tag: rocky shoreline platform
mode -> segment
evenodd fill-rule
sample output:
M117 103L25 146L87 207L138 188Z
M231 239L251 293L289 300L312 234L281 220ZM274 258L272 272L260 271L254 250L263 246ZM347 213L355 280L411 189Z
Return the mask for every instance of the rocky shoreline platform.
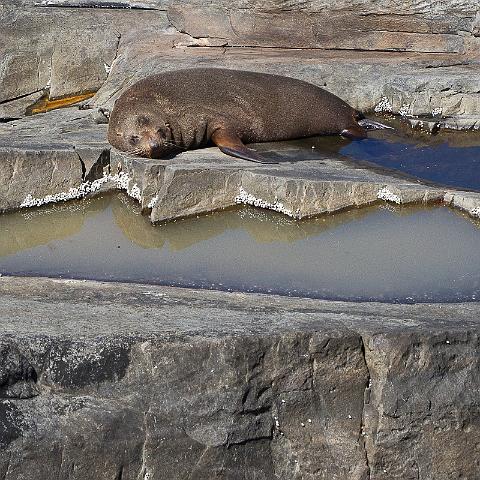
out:
M479 303L396 305L373 303L352 303L126 284L10 277L0 277L1 358L0 369L0 473L4 479L186 479L315 479L319 478L362 479L422 478L427 479L476 478L479 470L477 450L480 440L479 330L480 312Z
M394 304L340 302L144 285L43 278L24 278L2 275L0 281L0 478L6 480L187 480L311 480L472 479L480 477L480 303ZM197 66L215 66L282 74L302 79L330 90L363 112L397 114L426 129L480 129L480 12L477 0L415 1L400 5L390 1L251 1L95 0L0 0L0 121L0 213L121 189L136 199L154 224L243 204L274 210L298 219L384 202L399 204L441 203L480 218L480 193L441 186L392 171L350 161L336 154L302 149L291 143L261 145L262 153L281 157L277 165L258 165L228 157L215 148L185 152L170 160L152 161L129 156L112 148L106 141L107 115L119 93L142 76L161 71ZM83 97L82 105L35 114L53 102L66 105Z

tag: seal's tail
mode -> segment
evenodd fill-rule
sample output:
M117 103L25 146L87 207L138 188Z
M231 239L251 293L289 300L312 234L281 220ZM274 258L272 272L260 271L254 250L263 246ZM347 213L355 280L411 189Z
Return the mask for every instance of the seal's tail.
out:
M388 126L376 121L369 119L365 118L363 118L358 120L358 124L362 126L364 128L368 130L383 129L393 129L393 127Z

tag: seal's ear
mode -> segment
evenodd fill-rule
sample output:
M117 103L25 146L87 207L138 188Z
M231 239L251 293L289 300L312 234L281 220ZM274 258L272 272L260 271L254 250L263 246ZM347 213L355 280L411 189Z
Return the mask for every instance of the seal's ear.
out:
M243 144L241 140L235 132L226 128L219 128L213 132L210 139L217 145L222 152L228 155L250 161L257 163L270 164L275 164L279 162L269 160L256 153L254 150L250 149Z

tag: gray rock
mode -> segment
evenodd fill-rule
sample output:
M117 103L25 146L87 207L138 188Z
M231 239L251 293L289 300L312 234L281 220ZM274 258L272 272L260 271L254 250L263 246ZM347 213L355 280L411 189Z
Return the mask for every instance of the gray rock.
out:
M473 217L480 217L480 195L475 192L448 191L445 195L444 202L454 207L464 211Z
M105 138L106 126L94 124L89 111L82 111L72 108L34 116L0 125L0 211L15 209L22 206L41 204L40 199L64 200L81 196L78 190L84 183L103 176L103 168L109 164L109 146Z
M474 456L479 434L476 417L479 406L478 363L479 304L399 305L335 302L135 285L4 277L0 278L0 316L2 320L2 358L9 358L0 375L0 379L10 378L9 386L30 382L36 396L3 395L0 419L0 470L5 479L90 478L210 479L214 475L230 479L355 479L412 478L425 479L474 478L479 469Z
M469 60L468 57L415 55L368 53L334 52L317 49L290 50L270 48L215 48L210 46L211 38L199 43L188 36L169 31L162 35L146 33L139 35L123 37L116 60L107 80L91 101L92 105L111 108L115 100L123 90L141 78L162 71L203 66L207 66L249 70L289 76L310 82L326 89L339 96L361 111L382 111L413 116L428 116L437 115L440 121L443 117L453 117L462 119L457 125L463 128L471 128L478 124L480 112L480 80L476 73L479 69L478 61ZM455 123L447 120L441 125L449 127Z
M389 201L398 204L444 202L467 212L474 217L479 215L480 194L452 190L424 184L418 179L378 168L361 166L342 158L298 148L288 143L263 144L258 147L267 155L276 155L279 161L278 165L260 165L226 156L215 147L185 152L169 160L148 160L129 156L110 147L106 140L107 126L96 121L97 111L68 108L11 122L0 126L0 210L4 211L81 197L105 190L122 189L138 201L154 223L207 212L244 203L275 210L296 218L302 218L370 204L380 201Z
M406 6L399 16L397 4L386 0L381 2L359 1L353 6L344 2L290 2L284 5L269 1L255 2L196 1L183 2L152 0L110 2L106 0L54 0L34 2L30 1L3 2L0 11L0 23L5 40L0 65L0 116L10 118L24 115L27 102L44 93L54 98L101 89L92 104L109 108L120 91L137 79L156 72L204 64L283 74L303 79L327 88L361 110L385 109L392 112L431 116L434 112L444 117L454 117L456 121L445 123L467 129L479 123L479 65L478 6L475 0L430 2L415 2Z
M5 102L0 111L1 117L16 117L25 115L25 105L27 96L31 105L36 102L32 95L40 96L47 93L50 98L66 97L76 94L96 91L102 86L115 59L120 39L126 31L143 29L147 24L153 29L167 26L165 13L155 11L107 10L78 8L72 9L61 8L51 9L34 7L32 3L19 7L8 2L0 2L0 25L3 41L0 47L0 104Z

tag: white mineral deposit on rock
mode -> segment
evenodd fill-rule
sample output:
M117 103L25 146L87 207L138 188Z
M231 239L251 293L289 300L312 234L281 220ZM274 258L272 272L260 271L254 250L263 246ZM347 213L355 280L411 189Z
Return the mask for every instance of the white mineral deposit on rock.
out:
M127 192L129 196L139 201L141 201L141 193L140 189L136 183L135 183L130 190L127 187Z
M299 211L294 212L288 209L284 206L282 202L279 202L275 199L274 203L271 203L264 200L258 198L250 194L243 189L243 187L240 187L240 193L235 198L235 203L240 204L245 204L267 209L273 210L284 214L293 218L300 218Z
M157 204L158 200L158 196L156 196L152 198L148 204L147 207L151 209L155 207Z
M401 197L395 194L386 186L379 190L377 194L377 198L380 199L387 201L393 202L399 204L401 204Z
M406 103L400 107L400 108L398 112L399 114L400 115L404 117L408 116L411 114L410 111L411 105Z
M393 108L387 97L383 96L378 104L374 107L374 111L378 113L381 112L392 112Z
M79 185L79 187L72 187L66 192L61 192L54 194L48 195L42 198L36 198L29 194L25 197L19 208L36 207L51 203L83 198L84 197L99 190L102 186L108 182L114 183L117 188L126 191L128 195L138 200L141 199L139 187L135 184L131 189L128 188L130 177L125 172L120 172L120 173L113 175L108 174L92 182L87 181Z
M274 419L275 427L276 429L280 429L280 424L278 419L279 418L275 416L273 417Z

